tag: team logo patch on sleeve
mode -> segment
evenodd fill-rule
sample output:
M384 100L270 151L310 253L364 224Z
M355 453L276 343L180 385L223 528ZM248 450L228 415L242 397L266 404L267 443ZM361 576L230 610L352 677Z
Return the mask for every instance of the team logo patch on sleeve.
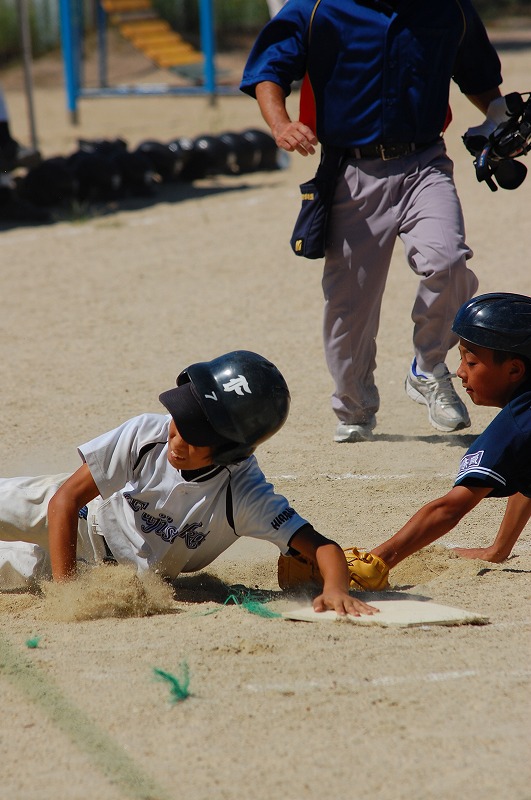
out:
M458 475L461 475L463 473L480 465L482 458L484 454L484 450L482 450L472 454L466 454L462 459L460 463L459 471Z

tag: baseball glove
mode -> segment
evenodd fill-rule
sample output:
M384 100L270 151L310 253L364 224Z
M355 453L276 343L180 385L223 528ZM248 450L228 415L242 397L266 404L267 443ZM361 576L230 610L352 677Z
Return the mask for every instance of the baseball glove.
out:
M355 548L344 549L350 580L350 589L375 591L387 588L389 569L381 559L367 551L362 551ZM278 582L281 590L290 590L309 585L319 588L323 586L323 579L316 563L300 555L288 556L280 555L278 562Z
M363 589L373 591L384 589L389 586L388 578L389 568L381 558L369 552L355 548L348 548L344 550L350 578L350 589Z
M278 560L277 571L279 587L286 591L309 585L320 588L323 586L323 579L316 563L300 555L286 556L281 554Z

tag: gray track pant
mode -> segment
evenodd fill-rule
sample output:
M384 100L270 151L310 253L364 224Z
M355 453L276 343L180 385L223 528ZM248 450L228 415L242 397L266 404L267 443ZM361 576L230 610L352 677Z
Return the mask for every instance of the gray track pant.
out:
M382 299L396 237L401 237L409 265L420 279L411 317L414 323L413 346L420 369L431 371L436 364L445 360L448 350L458 342L450 327L461 304L474 295L478 285L477 277L465 264L472 254L465 242L463 215L453 180L453 164L446 155L443 142L418 153L387 161L367 159L349 161L337 185L331 217L322 285L325 299L324 320L324 339L326 360L336 388L332 398L332 407L340 420L349 423L367 422L379 409L379 394L374 382L376 362L376 343Z

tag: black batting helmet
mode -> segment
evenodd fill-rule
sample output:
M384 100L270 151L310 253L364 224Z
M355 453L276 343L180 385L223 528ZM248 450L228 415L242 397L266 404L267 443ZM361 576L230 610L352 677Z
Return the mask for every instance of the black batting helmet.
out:
M462 305L456 315L452 329L462 339L486 348L513 353L531 359L531 297L510 293L490 293L477 296Z
M258 445L270 437L280 429L286 420L289 412L290 396L286 382L276 366L259 354L249 351L240 350L227 353L210 361L192 364L181 372L177 379L177 388L161 394L160 399L173 416L178 429L180 425L182 388L191 383L190 390L203 412L211 435L206 444L212 443L214 450L214 462L221 465L238 462L248 457ZM198 440L190 444L202 444ZM184 432L180 430L182 436L186 439Z

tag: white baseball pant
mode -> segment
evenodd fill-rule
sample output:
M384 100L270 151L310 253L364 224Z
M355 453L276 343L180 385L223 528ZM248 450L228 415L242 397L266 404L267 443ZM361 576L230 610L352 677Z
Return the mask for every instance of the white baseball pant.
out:
M50 475L35 477L17 477L0 479L0 590L12 589L51 576L48 539L47 510L50 499L69 476L69 473L56 475ZM101 560L106 553L103 539L86 520L79 518L78 526L77 559L91 564ZM92 516L89 510L89 522Z

